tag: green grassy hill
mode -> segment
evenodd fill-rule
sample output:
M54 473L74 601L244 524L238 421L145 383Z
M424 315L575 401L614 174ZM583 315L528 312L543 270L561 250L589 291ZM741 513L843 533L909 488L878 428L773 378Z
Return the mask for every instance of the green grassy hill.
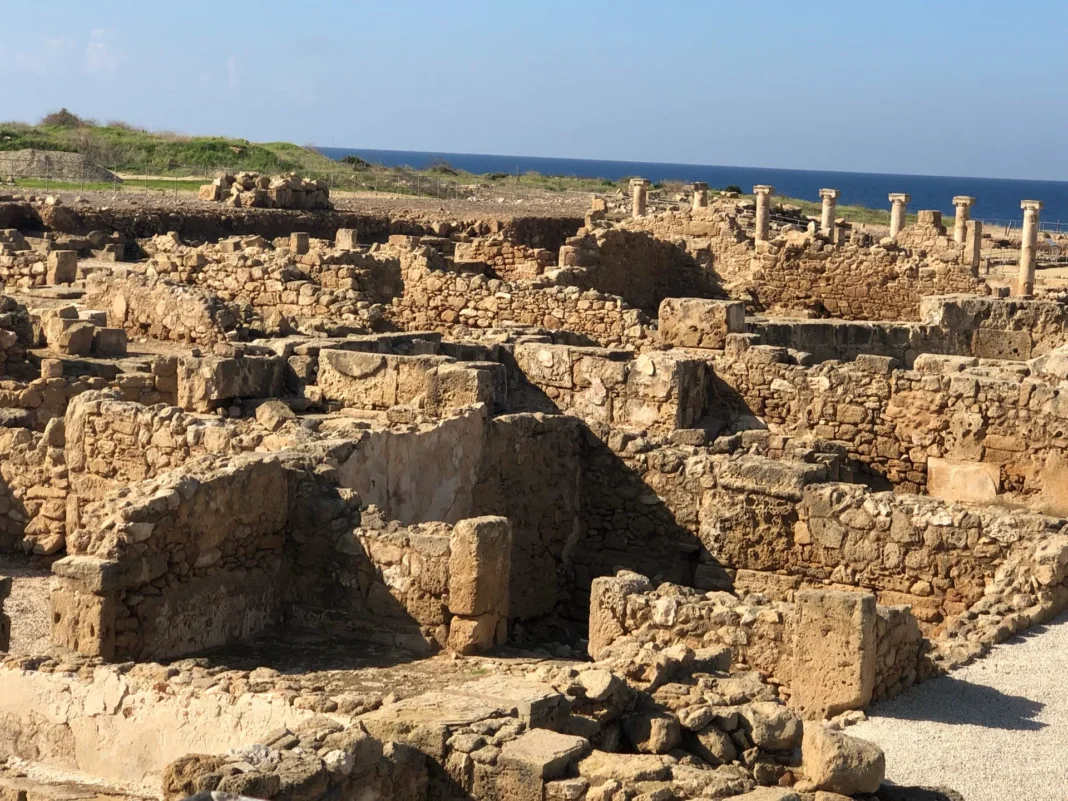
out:
M150 132L120 123L97 125L68 113L58 112L47 117L38 126L19 123L0 123L0 152L32 149L82 153L93 162L117 172L139 172L162 175L203 174L219 169L255 171L269 173L292 171L308 173L338 169L336 162L311 150L288 143L252 143L246 140L220 137L195 137L163 132Z

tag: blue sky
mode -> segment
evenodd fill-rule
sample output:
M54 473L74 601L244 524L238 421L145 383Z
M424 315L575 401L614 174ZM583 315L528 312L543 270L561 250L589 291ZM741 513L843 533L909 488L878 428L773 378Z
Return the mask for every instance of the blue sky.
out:
M424 2L420 0L211 0L4 0L4 27L0 42L0 118L33 120L61 106L101 120L118 119L155 129L334 146L797 168L1068 180L1068 4L1062 0L945 0L862 0L851 2L570 0Z

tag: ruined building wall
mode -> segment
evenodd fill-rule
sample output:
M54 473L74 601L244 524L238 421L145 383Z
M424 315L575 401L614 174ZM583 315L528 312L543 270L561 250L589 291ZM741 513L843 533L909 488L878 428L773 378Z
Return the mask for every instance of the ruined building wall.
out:
M159 340L208 345L226 341L227 333L234 329L238 321L236 312L212 293L129 271L122 280L111 280L103 274L91 274L87 282L86 305L107 310L109 327L124 328L131 338L147 336Z
M563 328L589 337L597 344L631 346L639 344L647 338L648 321L639 310L630 308L619 298L578 286L564 285L548 276L527 281L505 282L480 274L447 269L438 255L426 247L402 253L404 292L389 312L389 317L405 330L426 330L448 332L460 327L483 329L517 323L556 329Z
M708 253L709 268L735 294L742 292L750 295L753 310L785 313L794 309L811 309L845 320L921 320L919 304L921 297L954 293L989 294L989 289L979 277L966 244L957 245L934 220L925 220L902 230L894 244L868 246L844 240L838 245L799 231L786 234L784 240L755 244L751 231L738 219L736 210L722 204L696 212L674 212L627 221L623 226L647 231L667 241L683 240L693 253Z
M505 280L510 281L532 278L542 275L547 269L556 266L556 256L554 252L544 248L531 248L519 243L512 242L502 236L495 236L484 238L475 238L468 242L456 242L453 260L458 263L480 263L489 266L495 275Z
M1068 501L1061 490L1068 467L1068 410L1062 390L1043 377L1026 375L1005 362L983 369L975 359L931 356L919 357L913 370L894 369L888 358L862 357L850 363L831 362L809 368L784 362L775 349L759 346L739 352L730 351L713 359L723 404L760 417L775 433L805 433L841 443L859 469L903 491L922 492L928 488L930 459L944 459L989 465L992 478L986 503L1004 494L1013 501L1061 512L1068 511Z
M59 645L110 659L173 657L241 639L281 620L286 609L298 626L340 617L351 632L381 632L396 637L396 644L450 646L463 653L501 643L508 609L507 590L511 549L510 525L503 518L484 518L433 527L361 526L360 497L321 478L316 469L347 453L348 445L310 455L207 457L86 506L80 526L68 539L68 556L54 567L60 579L53 592L53 640Z

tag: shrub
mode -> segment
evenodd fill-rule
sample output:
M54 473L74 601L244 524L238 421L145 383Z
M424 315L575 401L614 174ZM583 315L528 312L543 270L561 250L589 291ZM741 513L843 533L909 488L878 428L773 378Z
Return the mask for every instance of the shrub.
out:
M370 169L370 163L355 155L346 155L340 159L340 163L350 166L356 170Z
M504 180L510 177L509 174L501 172L494 172L486 175L485 178L490 181L497 181Z
M732 192L742 194L742 190L740 186L733 184L727 186L722 190L725 192Z
M444 159L434 159L428 164L427 169L429 172L433 172L441 174L454 175L459 175L459 170L453 167Z
M41 119L40 125L46 127L77 128L84 128L93 127L94 123L91 119L84 119L69 111L65 108L61 108L59 111L51 112Z

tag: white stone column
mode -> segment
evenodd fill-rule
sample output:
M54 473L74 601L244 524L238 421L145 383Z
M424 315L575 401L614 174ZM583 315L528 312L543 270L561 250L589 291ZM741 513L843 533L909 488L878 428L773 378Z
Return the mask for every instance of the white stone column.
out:
M889 199L891 203L890 237L894 238L905 225L908 204L911 200L910 194L898 193L889 195Z
M954 241L958 244L964 244L967 236L967 224L970 219L970 209L975 201L975 197L963 196L956 196L952 199L956 210L955 214Z
M835 228L837 199L841 196L840 190L824 188L820 190L819 194L822 199L821 233L826 236L832 235Z
M630 180L630 185L632 193L632 216L636 218L645 216L647 207L647 194L650 183L648 180L637 178Z
M757 185L753 187L753 192L756 197L756 211L755 216L756 228L755 239L759 242L765 242L769 240L770 222L770 208L771 198L774 194L775 188L769 185Z
M1024 200L1020 202L1024 213L1019 264L1019 275L1015 293L1016 296L1030 296L1034 294L1035 274L1037 255L1039 213L1043 206L1042 201L1032 200Z
M704 182L695 182L693 185L693 204L692 208L695 210L700 209L707 208L708 204L708 184Z

